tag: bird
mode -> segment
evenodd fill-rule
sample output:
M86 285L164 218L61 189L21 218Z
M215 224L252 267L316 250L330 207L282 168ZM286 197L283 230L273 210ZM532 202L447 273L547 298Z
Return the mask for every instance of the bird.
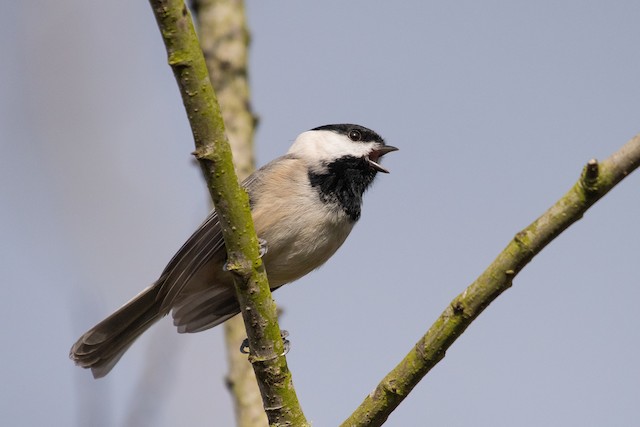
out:
M364 193L371 185L378 172L389 173L381 164L382 156L399 149L387 144L378 133L361 125L351 124L331 124L314 128L299 135L294 141L287 153L255 171L241 184L248 194L256 233L264 247L261 253L271 291L298 279L324 264L342 245L360 217ZM69 356L78 366L91 369L94 378L101 378L108 374L135 340L159 319L170 313L179 333L193 333L206 330L222 323L240 312L234 289L232 273L225 269L226 252L218 215L214 209L168 263L158 279L115 312L82 335L72 347Z

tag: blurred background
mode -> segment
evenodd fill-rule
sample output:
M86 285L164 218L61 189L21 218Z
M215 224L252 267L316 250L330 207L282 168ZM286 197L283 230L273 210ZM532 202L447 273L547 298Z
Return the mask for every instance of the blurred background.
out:
M339 425L406 353L453 298L474 280L516 233L543 212L573 184L589 158L604 159L640 131L638 29L638 1L445 2L358 2L246 2L252 39L250 75L254 108L260 119L255 145L259 166L286 151L299 132L328 123L354 122L373 128L402 150L384 159L392 174L381 176L365 198L363 217L344 246L325 267L274 294L293 345L287 359L307 418L317 426ZM208 195L192 156L193 140L161 39L148 2L60 0L56 2L30 1L4 3L0 21L0 46L5 59L0 70L0 255L1 281L0 424L16 426L233 426L233 413L224 382L226 367L220 328L189 336L176 334L169 319L162 320L129 350L109 376L98 381L68 360L68 350L77 337L156 279L168 260L208 213ZM390 418L388 426L436 425L451 426L630 425L640 404L639 329L640 173L625 180L524 269L511 288L484 312Z

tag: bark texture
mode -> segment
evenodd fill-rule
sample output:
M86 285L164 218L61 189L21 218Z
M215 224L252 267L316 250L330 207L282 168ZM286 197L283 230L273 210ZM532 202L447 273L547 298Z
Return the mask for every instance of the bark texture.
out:
M191 15L183 0L150 0L167 51L169 64L174 72L191 127L196 147L195 154L204 173L213 202L218 214L228 255L227 268L235 274L234 282L251 349L250 359L259 382L262 398L270 425L308 425L298 401L284 354L284 346L277 320L276 308L272 298L262 261L259 256L258 243L251 215L248 196L240 186L234 169L230 147L226 135L221 111L209 77L203 54L195 31Z
M198 34L211 81L219 101L238 177L242 181L255 169L254 150L254 133L257 120L251 108L248 75L248 54L250 38L243 0L193 0L192 5ZM232 398L237 427L258 427L268 425L255 375L246 355L239 351L240 346L246 335L242 317L238 315L224 323L226 351L229 368L227 379L227 385Z

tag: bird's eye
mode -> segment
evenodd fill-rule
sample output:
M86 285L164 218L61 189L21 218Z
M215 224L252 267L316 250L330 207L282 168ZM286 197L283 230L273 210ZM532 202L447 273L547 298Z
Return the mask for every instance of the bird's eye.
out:
M361 140L362 136L359 130L352 130L350 132L349 130L348 136L352 141L356 142Z

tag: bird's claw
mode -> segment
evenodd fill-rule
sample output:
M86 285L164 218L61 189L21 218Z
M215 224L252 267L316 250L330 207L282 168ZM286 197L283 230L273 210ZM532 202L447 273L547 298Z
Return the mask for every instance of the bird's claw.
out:
M286 338L289 336L289 332L285 330L281 330L281 337L283 341L284 349L283 353L278 356L284 356L289 352L290 348L290 341ZM240 352L243 354L250 354L249 340L246 337L242 342L240 348Z
M248 338L245 338L242 342L240 348L240 352L243 354L248 354L250 353L249 342Z
M284 349L283 353L279 356L283 356L287 354L289 354L288 353L290 349L290 341L286 338L289 336L289 332L285 330L281 330L281 337L283 341L283 345Z
M262 258L268 251L267 241L264 239L258 238L259 248L259 257Z
M267 241L264 239L258 238L259 248L259 257L262 258L268 251ZM228 259L223 265L223 271L227 272L228 270L229 272Z

